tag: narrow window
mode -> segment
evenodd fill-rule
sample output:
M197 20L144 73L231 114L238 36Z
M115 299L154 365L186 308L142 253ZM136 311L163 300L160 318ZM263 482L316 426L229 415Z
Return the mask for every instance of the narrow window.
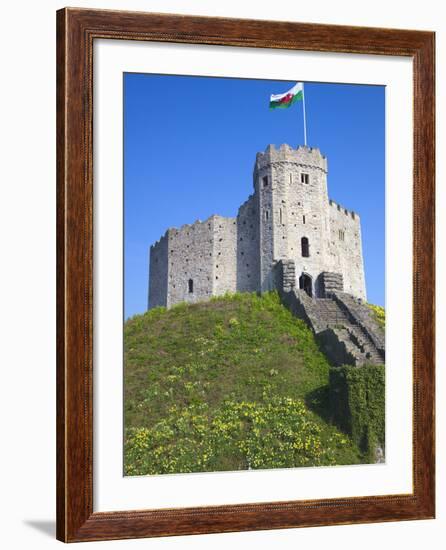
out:
M303 216L303 224L307 223L306 222L306 219L304 214Z
M268 210L265 210L265 218L267 221L269 217L269 213Z
M309 242L307 237L302 237L301 242L301 249L302 257L309 257Z
M193 280L191 279L189 279L188 284L188 291L189 293L193 293Z
M268 185L268 176L264 176L263 179L263 187L267 187Z
M290 184L292 184L293 178L292 174L290 172L289 181L290 179Z
M280 208L280 224L284 223L283 222L283 217L282 208Z
M308 184L309 182L309 174L307 173L301 173L301 183Z

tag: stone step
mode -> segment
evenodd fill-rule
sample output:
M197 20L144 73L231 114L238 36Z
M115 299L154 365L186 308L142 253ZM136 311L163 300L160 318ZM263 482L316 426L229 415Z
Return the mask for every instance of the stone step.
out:
M344 324L344 328L348 333L353 344L364 357L364 362L369 362L373 364L384 364L380 354L376 349L373 343L361 329L347 320L346 316L344 316L347 322ZM329 324L331 320L329 317L326 322ZM336 303L336 307L338 307Z

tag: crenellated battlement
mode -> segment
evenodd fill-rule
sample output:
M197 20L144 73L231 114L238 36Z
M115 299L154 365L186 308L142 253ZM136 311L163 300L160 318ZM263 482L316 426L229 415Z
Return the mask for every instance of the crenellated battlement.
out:
M162 236L156 241L152 244L150 246L150 250L154 249L162 245L166 242L168 238L168 234L169 230L166 230L166 231L163 236Z
M217 214L213 214L203 221L199 219L191 224L184 224L178 227L171 227L167 230L165 234L160 240L161 240L170 234L173 236L186 231L193 231L196 229L201 229L207 224L209 225L209 229L212 229L212 223L216 220L226 220L235 222L237 218L227 217L221 216Z
M208 224L212 222L215 215L213 214L203 221L199 219L190 224L184 224L178 227L172 227L168 229L168 233L174 236L179 233L186 231L194 231L195 229L203 227L206 223Z
M337 203L331 199L329 199L329 206L336 210L339 214L345 214L343 215L348 216L353 220L354 220L359 223L360 219L360 217L355 211L351 210L349 210L338 203Z
M254 194L250 194L246 200L240 205L239 209L245 207L250 204L255 195Z
M254 194L250 194L252 195L249 195L248 199L241 204L238 210L238 217L242 215L246 215L250 212L248 211L254 212L255 207L254 206L255 199L256 195Z
M327 159L323 156L318 148L313 148L306 146L299 146L296 150L287 144L283 144L277 149L274 144L269 144L265 151L257 153L256 157L255 172L260 171L271 164L280 163L290 163L301 166L319 169L326 173L328 170Z

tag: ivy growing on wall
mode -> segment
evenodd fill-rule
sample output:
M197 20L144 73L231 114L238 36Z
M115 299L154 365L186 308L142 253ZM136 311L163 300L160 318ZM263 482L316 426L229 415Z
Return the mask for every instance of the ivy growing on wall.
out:
M350 435L364 453L368 453L370 461L374 463L376 447L381 447L384 451L385 439L385 367L381 365L365 365L360 367L348 365L331 368L329 381L330 391L330 403L334 422Z

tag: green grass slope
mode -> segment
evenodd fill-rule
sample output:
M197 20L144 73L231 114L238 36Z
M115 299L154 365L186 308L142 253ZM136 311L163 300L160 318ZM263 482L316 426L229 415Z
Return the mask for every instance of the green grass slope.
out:
M192 305L181 304L169 310L157 308L128 320L124 328L125 358L125 475L134 475L310 466L359 463L365 460L350 439L328 422L328 388L329 364L318 348L311 332L301 320L295 318L281 303L277 292L260 295L246 293L231 295Z

